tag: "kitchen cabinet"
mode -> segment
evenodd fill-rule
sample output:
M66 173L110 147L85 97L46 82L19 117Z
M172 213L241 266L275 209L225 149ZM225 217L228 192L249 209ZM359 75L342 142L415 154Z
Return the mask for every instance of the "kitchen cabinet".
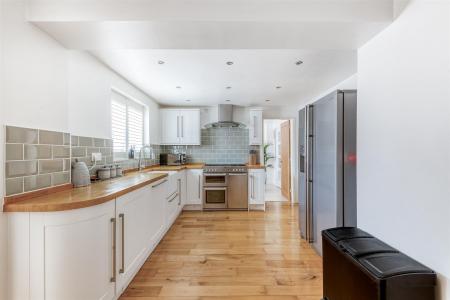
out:
M8 265L10 272L8 283L8 300L34 299L44 300L100 300L117 299L138 271L163 236L167 228L165 215L166 207L167 179L163 179L105 203L85 208L56 212L8 213L8 250L9 254Z
M249 209L260 209L265 210L265 169L250 169L248 173L248 189Z
M116 252L117 278L116 290L118 294L121 294L131 281L152 250L151 246L163 232L164 228L164 220L163 216L164 206L164 201L160 196L165 194L162 188L164 181L150 185L124 195L116 199L116 219L117 227L116 234L117 248Z
M260 108L251 108L249 111L250 116L249 127L249 144L252 145L262 145L263 141L263 110Z
M161 109L161 144L166 145L201 145L200 120L200 109Z
M8 299L13 300L34 299L32 300L88 299L92 300L113 299L115 294L113 258L113 241L115 210L115 204L113 200L103 204L92 207L75 210L60 212L30 213L13 213L8 215L10 239L8 245L10 254L8 261L10 273L9 282Z
M203 195L203 169L192 169L190 170L186 170L187 193L187 198L186 205L196 205L200 210L202 203L203 199L202 195Z

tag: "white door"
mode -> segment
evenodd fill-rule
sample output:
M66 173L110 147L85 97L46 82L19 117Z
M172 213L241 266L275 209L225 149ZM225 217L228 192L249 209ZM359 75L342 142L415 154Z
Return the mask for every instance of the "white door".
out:
M37 300L80 300L106 300L115 298L115 289L113 263L113 242L115 207L115 201L110 201L103 204L87 208L61 212L41 213L30 213L30 299Z
M116 199L117 239L117 281L116 290L118 294L122 293L139 269L147 257L149 245L152 237L150 230L152 226L152 221L150 217L153 209L152 188L147 186L127 194Z
M262 110L258 109L254 109L256 110L250 110L250 116L249 137L249 144L252 145L262 145L263 137L263 119Z
M151 199L147 200L151 202L152 208L148 217L150 224L148 229L150 238L149 248L149 254L155 248L163 236L166 228L165 218L166 202L166 197L168 181L166 178L151 185Z
M180 122L179 111L170 109L160 109L161 117L161 144L179 144L181 135L180 128L181 130Z
M166 220L167 224L166 225L168 230L170 228L176 219L178 215L179 209L179 196L177 192L173 193L173 194L166 198L167 203L166 206Z
M200 145L201 141L200 134L200 110L181 110L179 115L180 121L180 130L181 144L188 145Z
M202 185L203 179L202 181L203 171L201 170L187 170L187 200L186 204L197 205L202 204Z

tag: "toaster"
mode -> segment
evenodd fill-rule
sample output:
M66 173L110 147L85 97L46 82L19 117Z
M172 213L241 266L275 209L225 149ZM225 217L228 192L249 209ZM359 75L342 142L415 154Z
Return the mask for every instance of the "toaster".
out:
M160 154L160 165L176 166L179 165L185 164L185 159L183 159L182 155L178 154L164 153L166 154Z

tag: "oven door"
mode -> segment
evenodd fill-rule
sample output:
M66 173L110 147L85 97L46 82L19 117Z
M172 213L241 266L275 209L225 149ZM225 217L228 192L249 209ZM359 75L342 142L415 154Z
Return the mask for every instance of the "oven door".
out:
M203 208L204 209L223 209L227 208L227 187L204 187Z
M203 175L204 181L204 186L227 186L228 182L226 173L204 173L204 177Z

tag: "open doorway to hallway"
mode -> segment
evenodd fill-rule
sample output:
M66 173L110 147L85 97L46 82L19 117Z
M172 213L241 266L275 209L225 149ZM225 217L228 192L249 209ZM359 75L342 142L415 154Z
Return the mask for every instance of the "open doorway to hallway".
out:
M264 134L263 138L264 142L264 163L266 167L266 185L265 202L291 202L291 146L291 120L271 119L266 119L264 122Z

